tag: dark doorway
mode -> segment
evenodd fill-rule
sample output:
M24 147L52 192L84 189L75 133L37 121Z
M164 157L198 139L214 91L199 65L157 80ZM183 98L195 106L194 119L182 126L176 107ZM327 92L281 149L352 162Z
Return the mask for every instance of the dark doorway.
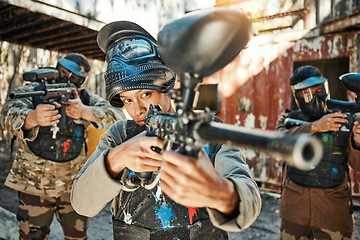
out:
M349 72L349 58L348 57L344 58L339 58L327 59L308 61L294 62L294 70L301 66L310 65L315 67L319 69L322 73L324 77L328 79L331 99L335 99L344 101L348 101L348 97L347 90L342 84L338 77L342 75ZM291 108L296 109L297 107L294 101L292 96Z
M195 110L204 110L207 106L212 112L217 113L220 111L220 102L219 85L217 84L201 84L198 86L198 90L199 94L197 104L195 108Z

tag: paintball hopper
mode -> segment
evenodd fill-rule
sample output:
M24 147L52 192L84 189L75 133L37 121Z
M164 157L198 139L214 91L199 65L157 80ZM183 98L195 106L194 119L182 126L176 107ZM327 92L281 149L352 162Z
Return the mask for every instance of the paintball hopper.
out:
M200 10L187 14L183 17L168 24L158 33L158 44L160 55L165 64L178 74L186 72L194 76L205 77L214 73L221 69L234 59L245 46L250 38L251 28L251 24L247 17L240 11L227 8L215 8L208 10Z
M345 87L349 90L353 92L358 93L360 92L360 74L358 73L348 73L341 75L339 78L342 82Z
M38 69L26 72L23 75L23 80L28 81L35 82L39 82L42 80L50 81L53 80L57 79L59 77L59 73L56 69L50 68L41 68L43 69Z
M326 101L327 105L329 109L332 109L332 111L341 111L339 112L354 114L360 112L360 95L360 74L358 73L348 73L341 75L339 78L344 86L350 91L354 92L356 95L355 102L351 102L338 100L334 99L330 99Z

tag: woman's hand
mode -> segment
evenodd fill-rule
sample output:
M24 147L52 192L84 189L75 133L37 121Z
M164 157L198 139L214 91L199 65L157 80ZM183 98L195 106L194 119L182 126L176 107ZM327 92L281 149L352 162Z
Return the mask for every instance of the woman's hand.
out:
M159 170L162 163L163 159L162 155L152 150L151 147L154 146L161 148L163 147L163 140L156 137L151 137L145 136L145 131L126 141L120 145L111 150L107 156L105 161L107 169L111 177L115 179L125 167L135 172L151 172Z
M176 202L182 205L192 207L207 207L215 209L225 214L230 214L237 208L240 200L237 192L232 182L229 180L219 175L204 150L202 150L200 157L196 159L192 157L185 156L172 151L164 151L163 156L165 160L161 166L161 178L160 187L166 194Z

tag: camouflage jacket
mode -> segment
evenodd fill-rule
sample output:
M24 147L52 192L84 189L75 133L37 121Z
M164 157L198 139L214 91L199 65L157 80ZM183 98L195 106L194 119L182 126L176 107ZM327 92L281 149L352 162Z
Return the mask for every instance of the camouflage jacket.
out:
M24 133L22 129L26 116L33 108L32 98L23 98L21 99L7 99L1 111L1 123L3 128L16 137L16 146L18 147L14 161L6 180L5 185L16 190L39 196L58 197L63 194L69 193L73 180L87 159L84 144L79 156L70 161L64 162L57 162L46 160L35 155L29 148L27 144L28 141L34 141L40 131L38 126ZM93 112L96 118L96 123L98 128L107 128L112 124L119 119L124 119L125 115L120 109L112 107L108 102L99 96L89 92L89 105ZM38 86L38 83L31 83L18 88L14 92L26 92L33 91L34 87ZM87 135L87 130L84 134Z

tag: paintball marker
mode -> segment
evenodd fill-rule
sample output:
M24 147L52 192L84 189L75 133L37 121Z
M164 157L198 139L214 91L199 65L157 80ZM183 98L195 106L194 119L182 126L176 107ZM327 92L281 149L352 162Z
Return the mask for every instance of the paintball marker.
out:
M235 10L220 8L208 10L203 10L191 13L166 25L158 34L158 40L160 55L167 66L176 72L180 83L180 88L169 93L176 103L176 112L163 112L159 106L151 106L145 120L146 129L149 135L154 135L164 139L164 146L176 144L180 153L189 156L197 157L202 147L206 146L210 142L234 145L242 147L246 147L266 153L271 156L284 160L289 164L304 170L309 170L317 166L322 156L322 147L318 140L308 135L292 136L265 130L248 129L231 125L214 122L212 114L209 110L194 112L193 107L196 103L197 86L202 82L203 78L221 69L234 59L245 46L250 38L250 21L240 12ZM153 183L148 183L152 173L147 171L146 173L137 173L143 187L150 189Z
M65 106L68 100L72 98L73 92L76 88L74 84L70 83L49 83L59 77L59 73L56 69L48 68L39 69L30 71L23 74L23 80L27 81L36 82L40 82L39 90L28 92L13 92L8 96L12 99L32 97L39 96L43 101L43 103L52 103L56 101L57 103L61 104L61 112L60 127L65 127L66 123L66 117Z

